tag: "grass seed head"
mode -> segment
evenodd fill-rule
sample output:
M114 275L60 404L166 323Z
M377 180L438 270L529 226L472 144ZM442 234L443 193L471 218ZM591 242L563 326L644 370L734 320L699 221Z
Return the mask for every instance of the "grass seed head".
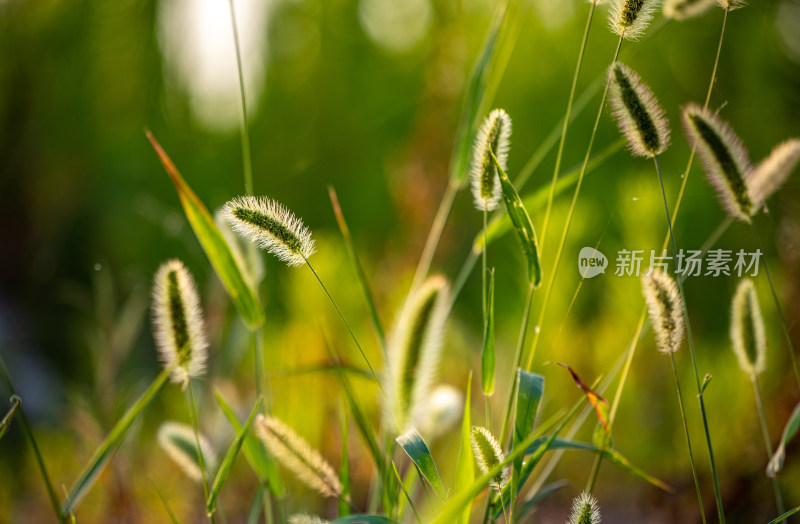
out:
M771 197L784 183L794 170L800 160L800 139L790 139L776 146L768 157L756 167L748 178L747 183L749 196L754 206L754 212L764 206L767 199Z
M290 516L288 520L289 524L328 524L328 521L316 516L305 514L295 514Z
M755 208L748 191L747 179L752 169L748 155L740 140L729 126L710 110L693 104L684 107L682 112L684 129L690 143L696 150L710 183L715 188L723 208L733 217L748 223Z
M632 154L636 156L651 157L663 153L669 145L670 133L669 124L660 105L648 86L642 82L638 75L622 63L616 62L610 67L608 72L610 84L609 100L620 130L626 137Z
M257 437L262 441L271 455L296 476L299 480L326 497L339 497L342 493L342 489L339 479L330 464L306 441L280 420L274 417L259 414L254 423Z
M600 509L597 501L591 494L584 492L573 500L573 503L569 518L568 524L599 524L601 521Z
M725 10L730 11L741 8L745 7L748 3L744 0L716 0L717 4Z
M198 482L202 481L202 475L199 458L196 438L192 427L184 424L169 421L162 424L159 429L157 438L160 446L188 477ZM199 439L203 457L203 461L206 471L213 471L216 467L216 456L206 437L200 434Z
M641 36L652 19L654 10L658 5L658 0L612 0L609 13L609 22L612 32L624 38L634 40Z
M642 277L642 286L650 317L656 335L658 350L665 354L677 352L682 342L685 331L683 303L677 286L672 278L659 270L654 270Z
M225 204L223 211L235 231L294 268L301 265L315 252L314 242L311 238L311 233L296 216L279 203L266 197L243 196L234 199Z
M474 202L477 209L483 211L485 206L487 211L492 211L497 208L501 195L501 191L497 168L489 152L493 152L505 172L510 145L511 120L508 114L502 109L495 109L485 119L478 133L473 150L473 158L470 173Z
M155 342L162 362L167 369L172 369L171 380L185 388L191 378L203 376L205 372L207 356L206 350L208 345L206 338L203 318L195 282L191 274L181 261L173 259L161 265L154 278L152 309Z
M738 286L732 302L732 318L730 332L734 352L739 362L740 367L752 378L763 372L766 368L766 347L767 343L764 324L759 305L755 287L750 279L742 279Z
M717 0L665 0L663 8L663 13L665 17L680 21L699 16L703 14L717 4Z
M482 473L485 474L503 461L504 457L502 450L498 442L488 429L477 426L473 426L471 435L474 457ZM508 467L504 467L500 473L490 481L490 486L494 489L498 491L502 490L507 481L508 473Z
M214 217L215 223L222 234L226 242L237 265L250 285L255 289L263 279L265 274L264 261L261 256L250 256L249 249L251 246L248 240L237 234L234 230L229 218L225 212L224 208L220 208L215 212Z

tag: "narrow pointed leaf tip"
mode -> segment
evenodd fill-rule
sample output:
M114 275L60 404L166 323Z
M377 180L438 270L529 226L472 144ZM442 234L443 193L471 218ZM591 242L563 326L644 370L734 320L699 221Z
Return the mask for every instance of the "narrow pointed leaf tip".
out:
M491 157L491 151L495 154L503 170L505 170L510 146L511 120L507 113L501 109L495 109L487 116L478 132L473 150L473 157L470 171L470 175L475 206L479 210L493 211L497 208L500 198L501 191L498 171Z
M599 524L601 521L600 509L597 500L590 494L583 491L580 496L576 497L573 501L568 523L571 524Z
M730 330L733 350L743 371L753 378L764 371L766 367L766 339L765 328L755 288L751 280L743 279L738 286L732 302L732 318Z
M229 221L236 232L275 256L292 267L300 266L315 252L314 241L311 237L311 231L303 225L303 222L281 204L266 197L241 196L229 201L223 208L224 215Z
M157 438L160 446L188 477L197 482L202 481L202 475L196 438L192 427L187 425L175 422L164 422L159 429ZM206 471L213 471L216 466L216 456L210 444L204 435L200 434L199 439L204 464Z
M717 0L665 0L663 8L663 13L665 17L680 21L699 16L710 10L713 6L717 5Z
M485 475L493 468L498 465L503 461L504 457L501 447L489 430L483 427L473 426L472 431L471 438L475 459L481 472ZM506 465L490 482L490 486L497 491L501 491L506 484L508 476L508 468Z
M799 402L791 414L784 428L780 442L774 454L768 464L766 472L767 476L771 478L775 476L783 467L785 459L785 448L789 443L800 431L800 404Z
M690 144L696 149L709 181L716 191L723 207L732 217L748 222L755 208L747 187L747 178L752 168L747 152L739 139L728 124L707 108L702 108L694 103L684 107L682 112L684 129Z
M191 274L179 260L173 259L161 265L154 277L152 309L154 336L161 360L166 369L172 369L171 382L180 383L184 389L191 378L201 377L205 374L207 356L206 351L208 345L200 303L195 283Z
M631 151L634 156L653 157L662 153L666 150L669 144L670 134L669 124L661 107L649 87L643 83L638 75L622 63L616 62L608 70L610 86L609 100L620 130L627 139Z
M775 147L769 156L757 166L747 180L748 192L751 200L754 204L754 210L760 209L765 203L784 183L794 170L800 160L800 139L794 138L786 141Z
M611 430L608 422L609 412L609 405L607 400L592 390L577 374L569 365L559 362L550 362L567 369L576 384L583 392L591 406L595 409L597 417L605 432L609 434Z
M400 445L418 469L421 474L433 489L437 496L443 501L447 499L447 494L430 451L424 440L420 434L415 428L412 428L402 435L396 438L396 442Z
M642 277L642 288L657 341L658 350L665 354L677 352L681 345L685 332L683 303L675 281L668 275L658 270L654 270Z
M442 344L442 337L446 322L450 300L450 286L444 277L436 275L431 277L407 299L400 313L388 345L388 361L384 383L388 385L384 418L384 426L400 434L412 426L424 427L430 405L429 401L431 385L438 371Z
M653 12L658 5L658 0L612 0L609 12L609 24L612 32L624 38L634 40L643 34L653 17Z
M299 480L326 497L339 497L342 493L342 487L339 479L331 465L306 441L280 420L271 416L258 415L255 421L255 433L273 457L296 476Z

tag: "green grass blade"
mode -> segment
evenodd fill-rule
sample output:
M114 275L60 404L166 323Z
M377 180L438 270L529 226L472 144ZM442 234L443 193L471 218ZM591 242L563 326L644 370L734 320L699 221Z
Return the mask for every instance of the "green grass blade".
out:
M250 432L245 432L245 437L243 447L243 452L248 462L262 483L265 482L271 493L277 497L282 497L285 492L284 486L280 478L276 464L269 458L258 440ZM222 396L218 389L215 393L215 397L219 406L237 434L241 432L242 426L232 409Z
M527 262L526 271L529 282L538 287L542 280L542 272L537 239L532 221L520 197L496 157L492 154L492 158L497 168L501 186L503 198L509 218L520 242Z
M482 356L482 388L483 394L489 396L494 393L495 385L495 343L494 310L495 276L493 268L490 274L489 288L487 300L487 320L485 328Z
M186 217L208 258L238 311L250 329L255 330L263 324L265 319L263 309L255 290L249 285L242 270L237 264L228 245L209 211L183 178L174 164L151 133L147 130L146 134L176 189Z
M532 431L544 390L544 377L518 369L517 374L516 409L512 449L517 448ZM523 457L519 457L513 462L511 486L510 487L511 501L509 508L513 509L520 483L520 477L522 469Z
M339 411L341 431L342 447L339 479L342 486L342 492L339 498L339 505L338 509L340 518L350 514L350 507L347 502L351 492L351 485L349 467L349 430L350 422L347 412L340 403L339 406Z
M775 476L782 469L785 459L785 447L797 434L800 429L800 403L798 403L789 418L786 424L779 444L774 454L769 461L766 472L767 476L771 478Z
M396 438L396 441L403 449L416 466L420 473L441 500L447 500L447 495L434 460L428 447L421 435L414 427L404 434Z
M379 515L354 515L333 520L330 524L395 524L397 522L385 516Z
M159 498L164 506L170 517L170 521L174 524L180 524L179 520L175 514L167 500L153 479L151 479L153 486L156 491Z
M466 490L470 487L474 480L474 462L471 441L471 396L472 370L468 375L462 423L460 443L460 448L456 466L456 492L458 493ZM456 517L457 524L469 524L471 509L471 505L467 505Z
M227 479L249 432L250 427L260 406L262 399L259 397L256 401L254 406L244 426L238 432L236 437L227 452L219 468L208 497L207 502L207 513L212 514L216 509L216 504L219 494Z
M171 371L167 369L162 371L148 388L126 412L113 428L105 440L98 448L75 482L66 500L62 506L62 513L67 514L74 512L84 497L91 489L109 461L122 442L134 423L150 404L154 398L166 383Z
M8 430L12 421L17 413L21 402L19 397L16 395L12 395L10 399L11 405L9 410L0 422L0 438L1 440Z
M795 508L784 513L777 518L769 522L768 524L776 524L782 522L786 520L790 517L800 512L800 506Z

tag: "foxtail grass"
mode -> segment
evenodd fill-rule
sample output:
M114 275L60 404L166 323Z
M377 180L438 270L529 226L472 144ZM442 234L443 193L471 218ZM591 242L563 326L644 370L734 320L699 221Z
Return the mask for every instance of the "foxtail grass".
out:
M157 439L159 444L169 457L188 478L200 483L204 474L200 465L200 456L208 469L213 469L216 462L215 455L211 446L206 437L202 434L196 439L193 427L173 421L163 422L158 431Z
M592 493L582 492L581 495L574 499L568 520L568 524L600 524L601 520L601 515L599 505Z

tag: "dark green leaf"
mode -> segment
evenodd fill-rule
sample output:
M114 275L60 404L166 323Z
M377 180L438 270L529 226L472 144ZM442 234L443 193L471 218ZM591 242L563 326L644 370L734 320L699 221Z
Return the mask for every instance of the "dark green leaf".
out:
M532 431L544 389L544 377L518 369L517 374L516 408L512 449L517 448L527 437ZM520 483L523 457L519 456L513 463L511 488L511 503L509 507L513 508Z
M797 434L800 429L800 403L798 403L789 418L786 424L778 447L768 464L766 473L768 477L773 477L782 469L785 458L785 447Z
M396 438L396 442L399 444L414 463L423 477L430 485L441 500L446 500L447 495L434 461L429 449L422 437L416 429L412 428L402 435Z

